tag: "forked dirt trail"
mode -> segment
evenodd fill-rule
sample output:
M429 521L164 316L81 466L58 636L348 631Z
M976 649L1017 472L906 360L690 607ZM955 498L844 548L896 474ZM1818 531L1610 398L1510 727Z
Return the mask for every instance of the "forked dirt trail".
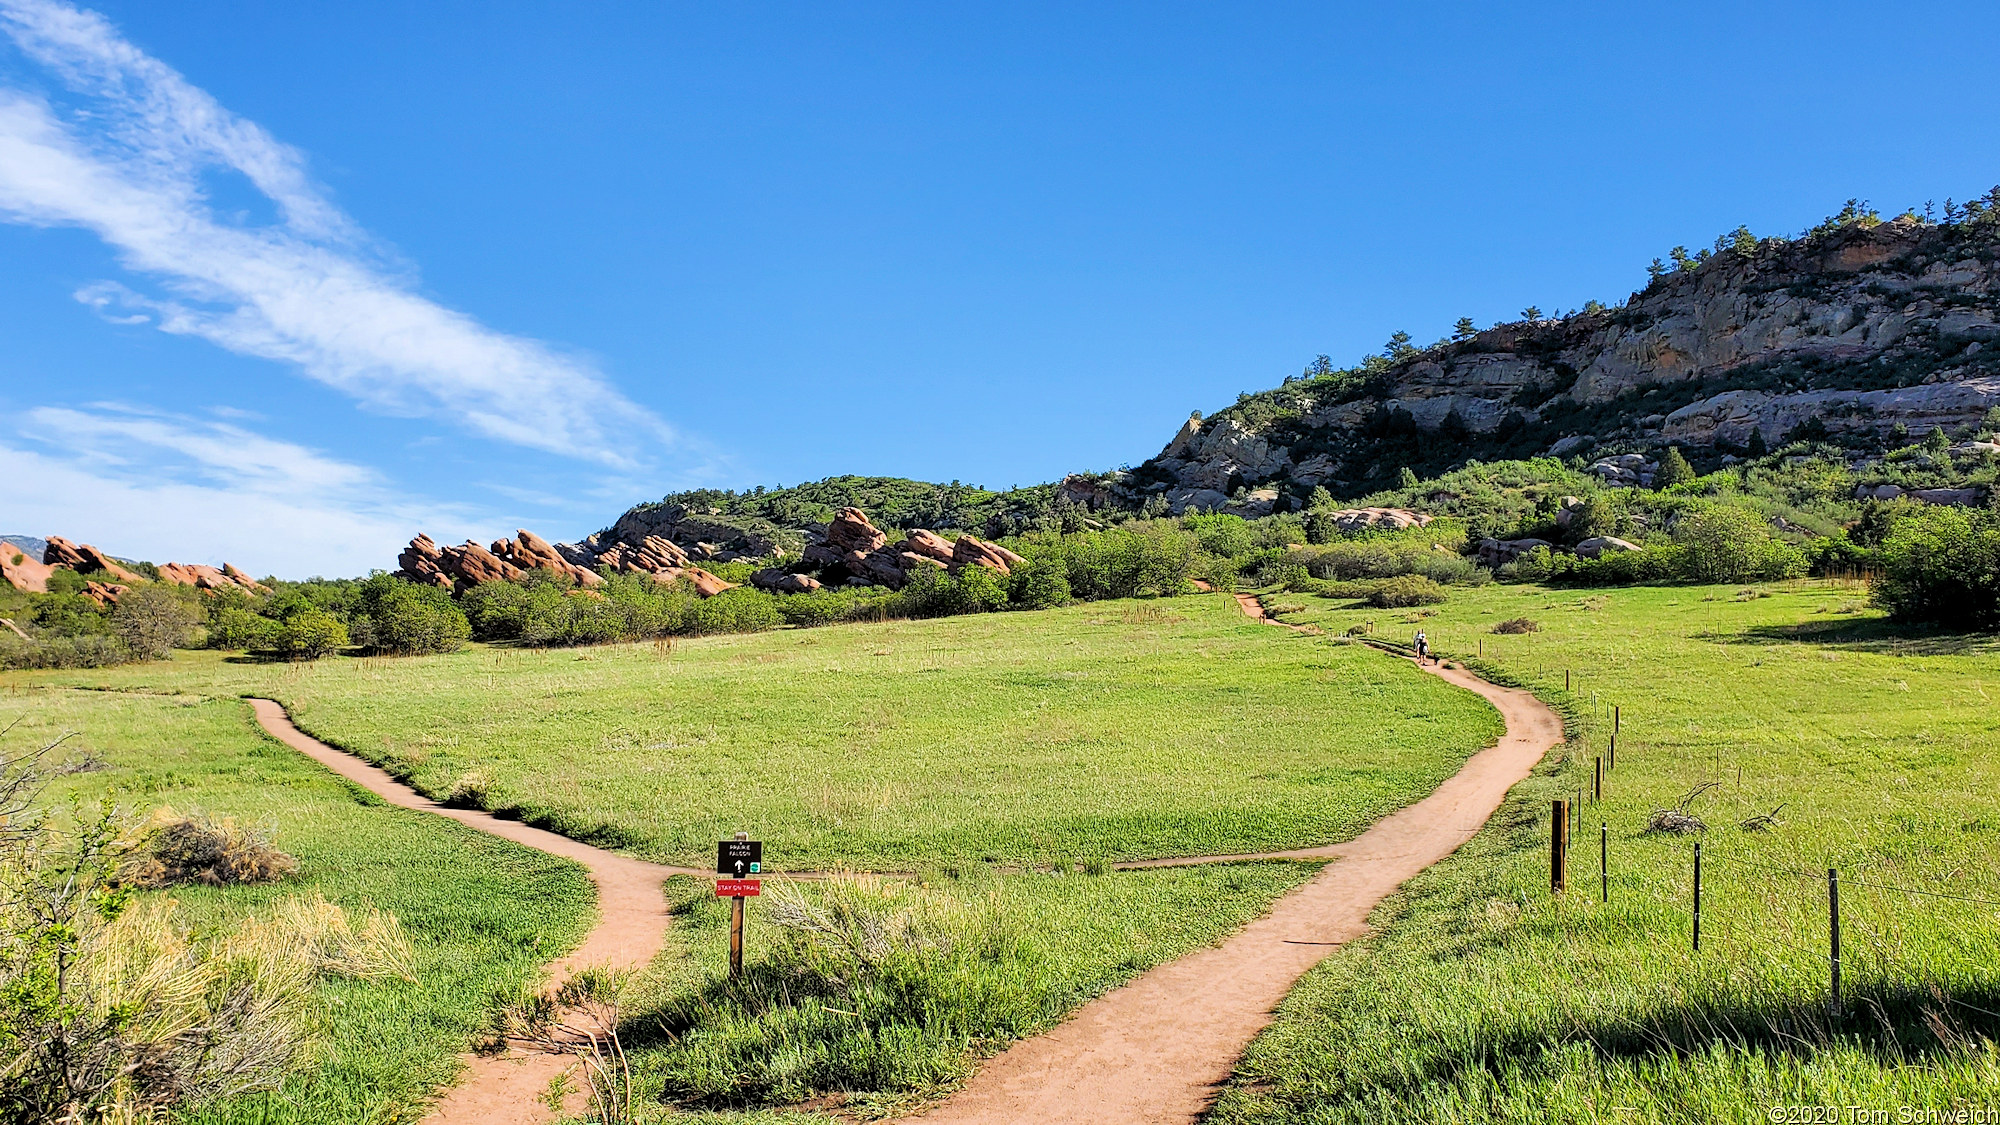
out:
M250 699L257 722L272 736L395 805L448 817L472 828L583 864L597 888L600 920L579 948L550 967L553 983L559 984L580 967L643 967L661 948L669 921L660 885L669 874L707 875L703 872L653 864L594 848L563 836L479 811L444 807L428 799L379 768L299 731L280 704L266 699ZM537 1099L572 1061L568 1055L512 1051L496 1057L470 1056L465 1078L446 1093L424 1120L432 1125L540 1125L556 1115Z
M1086 1005L1050 1033L1017 1044L986 1063L957 1096L918 1119L924 1125L1158 1125L1198 1120L1246 1046L1269 1022L1273 1010L1303 974L1337 947L1366 933L1366 918L1375 905L1413 875L1450 854L1484 824L1510 790L1564 736L1560 718L1527 692L1492 685L1463 670L1432 667L1423 670L1487 698L1505 719L1506 733L1496 745L1478 753L1430 796L1384 819L1348 843L1275 855L1336 858L1318 877L1281 899L1271 912L1216 946L1161 966ZM1237 596L1247 615L1269 621L1254 598ZM1201 857L1130 866L1200 863L1235 857Z

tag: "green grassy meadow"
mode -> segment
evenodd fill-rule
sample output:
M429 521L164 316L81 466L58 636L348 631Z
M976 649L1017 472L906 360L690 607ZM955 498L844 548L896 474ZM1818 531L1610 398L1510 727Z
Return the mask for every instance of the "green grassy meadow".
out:
M865 1118L911 1109L970 1076L978 1058L1056 1026L1072 1009L1145 971L1212 942L1264 913L1275 899L1319 872L1319 863L1271 861L1129 871L1008 874L977 867L943 869L922 877L803 882L788 889L836 923L831 933L808 934L769 921L780 906L772 896L753 901L747 916L745 977L727 979L726 943L729 909L704 882L677 876L668 887L676 911L670 949L638 987L626 1021L638 1092L650 1109L738 1112L793 1105L818 1096L822 1105ZM877 935L880 948L868 953L864 935Z
M413 1121L434 1088L454 1078L458 1056L488 1024L491 999L514 995L535 980L543 963L575 946L594 921L594 890L579 866L434 817L388 806L261 733L240 700L193 695L168 697L25 686L13 675L0 680L0 727L19 719L5 746L17 751L74 730L66 749L98 755L107 768L65 778L51 795L57 808L107 798L137 817L163 806L224 816L271 831L275 845L298 858L299 872L277 884L234 888L185 887L171 891L184 922L198 930L226 928L279 898L316 892L347 908L380 908L398 917L416 952L415 983L330 980L316 991L321 1035L305 1069L279 1091L231 1099L179 1117L203 1125Z
M556 651L477 647L451 656L280 664L232 663L208 653L181 653L170 663L78 672L21 674L22 680L221 694L266 693L284 702L304 729L377 762L429 794L506 811L576 838L671 863L704 864L716 840L742 828L764 838L773 868L907 869L954 858L1020 865L1281 849L1338 841L1426 793L1501 731L1498 716L1482 701L1374 654L1250 623L1224 596L1080 605L1042 613L984 615Z
M1515 791L1484 832L1383 905L1375 938L1340 951L1306 978L1244 1060L1210 1119L1222 1125L1427 1120L1735 1122L1767 1119L1773 1105L1859 1106L1889 1111L1992 1105L2000 1069L2000 771L1991 697L2000 686L2000 646L1993 639L1892 632L1853 586L1805 581L1769 587L1661 587L1572 592L1507 585L1460 592L1425 618L1290 593L1270 600L1302 608L1284 617L1338 634L1372 619L1376 635L1404 641L1420 625L1446 655L1529 685L1572 715L1575 743ZM1592 760L1604 752L1612 703L1623 705L1623 727L1605 801L1580 809L1566 895L1550 895L1548 802L1589 785ZM1702 952L1691 951L1692 837L1644 833L1650 814L1707 785L1687 808L1706 822ZM1828 1017L1827 867L1842 875L1844 1014ZM1609 825L1610 904L1600 903L1599 824ZM1523 616L1540 632L1494 636L1493 624ZM1738 826L1776 808L1776 825L1763 832Z

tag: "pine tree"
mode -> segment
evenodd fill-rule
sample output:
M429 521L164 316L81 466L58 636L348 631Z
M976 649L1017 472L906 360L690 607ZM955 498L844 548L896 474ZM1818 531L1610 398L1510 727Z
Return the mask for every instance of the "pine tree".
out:
M1469 339L1477 334L1477 329L1472 318L1468 317L1461 317L1455 322L1451 338L1455 341L1461 341Z
M1654 475L1654 486L1656 490L1664 490L1696 479L1696 473L1677 447L1669 447Z
M1420 486L1419 478L1412 469L1406 466L1399 471L1399 487L1406 490L1414 489Z
M1748 453L1751 458L1761 458L1769 454L1768 443L1762 432L1761 428L1753 428L1748 441Z
M1533 322L1538 321L1542 318L1543 314L1539 307L1531 305L1522 311L1521 318L1525 321Z

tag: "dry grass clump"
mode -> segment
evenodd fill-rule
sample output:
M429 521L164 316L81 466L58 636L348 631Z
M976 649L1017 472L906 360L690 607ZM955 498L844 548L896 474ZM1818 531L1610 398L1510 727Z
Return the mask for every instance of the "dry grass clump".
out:
M143 827L118 873L121 882L148 889L187 885L229 886L274 882L296 872L297 860L272 846L267 834L243 827L229 817L213 818L199 812L181 816L169 807L157 810Z
M76 968L78 998L90 1012L89 1026L112 1029L83 1045L94 1069L104 1073L115 1104L145 1110L278 1087L312 1037L312 989L325 976L370 980L410 979L411 948L394 916L372 912L357 924L342 908L316 895L277 902L269 918L252 918L218 939L199 939L177 921L171 898L135 903L114 920L87 929Z
M1531 633L1541 631L1538 623L1526 617L1518 617L1495 624L1490 631L1495 634L1514 635Z

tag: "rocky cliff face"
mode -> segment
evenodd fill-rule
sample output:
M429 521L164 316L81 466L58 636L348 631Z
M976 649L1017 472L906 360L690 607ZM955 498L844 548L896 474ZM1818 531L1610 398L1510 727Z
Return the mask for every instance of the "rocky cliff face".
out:
M1125 503L1163 495L1173 507L1257 508L1259 486L1280 505L1323 484L1339 496L1382 488L1406 465L1435 471L1470 458L1630 453L1676 443L1710 457L1801 437L1828 438L1859 448L1880 444L1898 431L1969 430L2000 402L2000 224L1989 211L1976 221L1939 225L1907 219L1832 228L1798 240L1768 239L1659 278L1620 307L1546 320L1503 325L1362 371L1336 372L1247 397L1211 418L1193 417L1157 456L1117 483Z

